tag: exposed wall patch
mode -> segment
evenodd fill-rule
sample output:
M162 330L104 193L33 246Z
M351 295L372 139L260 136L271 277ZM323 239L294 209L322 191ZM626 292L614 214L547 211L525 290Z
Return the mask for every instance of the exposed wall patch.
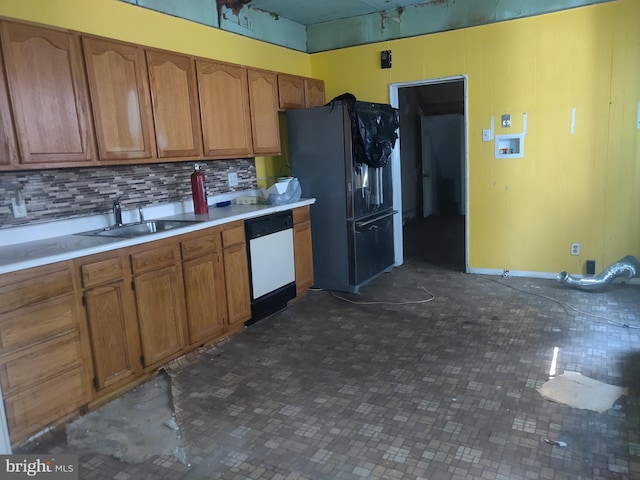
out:
M221 28L222 8L223 6L231 10L234 14L234 15L238 16L243 6L251 2L251 0L216 0L217 11L218 15L218 27Z

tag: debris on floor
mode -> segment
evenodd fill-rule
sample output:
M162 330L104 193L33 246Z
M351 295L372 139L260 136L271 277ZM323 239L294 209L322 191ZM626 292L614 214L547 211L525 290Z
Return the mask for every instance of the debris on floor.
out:
M547 438L545 438L544 441L549 444L553 446L567 447L567 443L563 441L559 441L551 440Z
M181 446L178 426L175 419L170 396L170 380L167 374L159 374L154 378L107 404L67 425L67 440L78 452L99 453L112 456L122 461L130 463L141 463L155 455L172 455L179 459L182 463L186 463L186 456Z
M591 410L601 413L613 407L615 401L620 397L628 394L628 389L604 383L582 375L578 372L565 371L564 374L555 377L545 383L537 390L543 397L555 402L581 409Z

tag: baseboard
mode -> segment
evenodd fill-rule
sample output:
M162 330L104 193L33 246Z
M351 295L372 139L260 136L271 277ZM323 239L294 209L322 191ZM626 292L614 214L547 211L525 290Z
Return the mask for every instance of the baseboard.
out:
M495 269L475 268L469 267L469 273L476 274L488 275L492 275L506 277L518 277L535 278L552 279L556 279L559 273L546 272L524 271L505 270Z
M510 270L491 269L481 268L471 268L470 266L468 273L474 274L489 275L505 277L520 277L529 278L552 279L557 279L559 273L547 272L518 271ZM614 280L614 283L625 283L635 285L640 285L640 278L635 277L633 278L619 278ZM571 274L573 276L571 277L582 278L588 277L586 275L576 274Z

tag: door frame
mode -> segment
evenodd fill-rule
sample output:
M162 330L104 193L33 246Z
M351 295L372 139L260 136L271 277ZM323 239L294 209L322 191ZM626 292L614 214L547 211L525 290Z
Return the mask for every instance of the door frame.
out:
M465 226L465 272L469 274L469 219L470 215L469 202L469 156L468 141L469 135L468 112L468 74L459 75L405 82L390 83L388 88L391 107L399 108L399 97L398 93L400 88L414 87L459 81L463 81L464 91L464 111L463 116L464 126L463 130L464 136L463 146L464 150L464 166L463 170ZM404 261L403 248L402 217L402 195L400 153L400 139L398 139L392 153L393 199L393 208L399 212L394 217L394 250L395 266L401 265ZM401 128L397 134L401 136Z
M431 153L428 149L430 142L425 142L426 132L426 127L427 117L423 113L420 117L421 146L422 186L422 218L428 218L434 212L434 197L433 174L433 159ZM428 178L428 182L429 188L427 189L427 185L426 178Z

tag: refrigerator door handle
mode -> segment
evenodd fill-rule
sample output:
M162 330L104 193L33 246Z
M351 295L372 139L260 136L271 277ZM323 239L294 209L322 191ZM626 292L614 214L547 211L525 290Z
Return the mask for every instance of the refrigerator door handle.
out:
M388 213L363 222L356 222L355 226L358 228L364 227L380 220L387 217L392 216L398 213L397 209L392 211Z

